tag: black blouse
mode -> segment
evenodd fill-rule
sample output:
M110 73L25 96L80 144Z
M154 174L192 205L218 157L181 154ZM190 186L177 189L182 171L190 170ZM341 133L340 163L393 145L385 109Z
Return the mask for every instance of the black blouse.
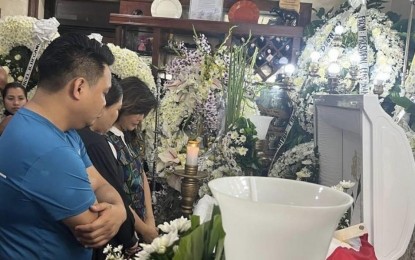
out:
M118 164L106 139L105 136L94 132L88 128L86 128L77 131L82 138L88 154L93 164L98 171L118 192L123 199L127 214L127 219L121 226L118 232L109 243L116 246L122 244L124 249L132 248L137 241L135 234L134 223L135 225L134 217L128 205L127 201L128 201L123 189L123 182L124 184L122 166ZM94 259L105 259L105 255L102 252L103 248L94 250Z

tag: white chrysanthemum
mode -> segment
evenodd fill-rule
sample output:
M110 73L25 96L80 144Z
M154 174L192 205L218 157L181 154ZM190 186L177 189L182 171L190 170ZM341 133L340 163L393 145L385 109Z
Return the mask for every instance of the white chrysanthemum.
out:
M230 135L231 139L233 139L234 140L238 138L239 136L238 132L234 131L232 131Z
M156 86L155 83L154 78L151 72L150 66L136 53L132 51L125 48L122 48L113 44L109 43L107 45L115 57L115 61L111 68L112 73L113 73L122 79L134 76L140 79L155 93Z
M304 165L311 165L313 162L309 159L305 159L307 160L303 160L302 163Z
M151 256L151 254L144 250L143 250L139 252L135 255L135 256L134 260L149 260Z
M306 168L301 169L299 172L296 173L297 179L298 180L300 180L304 178L308 178L311 177L312 174L311 171Z
M332 188L339 191L344 192L344 188L339 184L333 186L330 188Z
M163 232L168 233L175 231L179 233L181 233L185 232L190 229L191 225L191 221L186 218L183 217L183 216L179 218L171 221L169 222L171 223L164 222L164 224L162 224L158 225L158 228L163 231Z
M347 181L343 180L342 182L341 180L339 184L344 188L342 189L349 189L353 187L354 187L355 183L356 182L349 181L351 180Z
M154 239L152 243L150 245L141 243L140 245L143 249L145 251L150 254L155 252L161 254L165 253L168 247L172 246L174 242L178 240L179 239L178 235L176 231L174 231L167 234L158 237Z
M297 165L302 168L296 168L300 169L304 168L304 165L308 166L310 165L303 164L303 162L309 160L312 162L317 160L314 155L314 143L312 140L311 142L300 144L287 151L283 153L273 165L269 175L271 177L285 177L290 176L295 178L298 170L292 172L292 168Z
M112 246L110 244L106 244L108 245L104 248L103 253L105 254L109 253L112 249Z
M248 149L244 147L238 147L237 149L237 153L242 156L245 156L248 151Z

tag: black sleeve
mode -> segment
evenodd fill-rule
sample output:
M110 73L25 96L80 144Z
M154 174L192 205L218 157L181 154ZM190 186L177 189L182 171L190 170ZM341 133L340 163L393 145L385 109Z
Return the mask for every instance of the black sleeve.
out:
M127 214L127 219L121 226L118 232L112 240L112 243L122 244L124 248L128 249L129 248L135 245L137 241L135 237L135 232L134 223L135 225L134 217L128 205L122 184L122 172L119 171L118 165L107 142L106 141L101 143L95 143L91 145L87 145L86 148L89 156L93 164L98 171L118 192L123 199Z

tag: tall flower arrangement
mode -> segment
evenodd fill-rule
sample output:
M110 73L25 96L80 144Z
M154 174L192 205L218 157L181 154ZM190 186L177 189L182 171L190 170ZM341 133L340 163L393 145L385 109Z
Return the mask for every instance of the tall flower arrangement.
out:
M114 64L111 67L111 72L121 79L128 77L136 77L140 79L154 92L156 91L156 87L153 75L152 75L150 67L138 54L132 51L125 48L122 48L111 43L108 43L107 45L111 51L115 58Z
M334 61L329 52L330 46L322 50L330 33L334 33L336 26L341 25L343 29L341 36L340 54L336 62L340 65L339 82L336 92L347 94L357 90L348 89L343 86L350 86L352 80L351 75L348 71L352 65L352 61L351 57L357 52L358 11L347 10L329 20L321 28L317 29L315 34L307 40L305 48L300 57L299 57L297 74L295 76L294 83L298 92L297 98L297 115L300 124L304 130L312 133L313 129L313 113L312 94L327 94L327 79L326 75L329 65ZM368 51L369 77L370 75L369 88L372 93L375 83L375 78L380 74L386 74L390 77L384 84L384 90L383 97L387 96L392 88L401 82L399 76L402 69L403 61L403 43L399 37L398 32L392 29L392 22L388 19L386 15L375 9L368 9L367 12ZM311 57L313 52L319 52L321 57L318 59L319 69L316 75L309 84L305 84L306 79L309 78L309 69L311 62Z
M32 17L22 16L8 16L0 20L0 65L9 73L8 82L13 82L15 81L22 82L29 61L33 51L34 51L36 46L40 41L36 36L41 32L36 31L35 24L41 20ZM35 63L35 68L32 72L31 77L28 83L27 88L30 92L37 84L38 79L37 66ZM45 44L41 45L39 51L38 56L39 58L41 54L47 46L46 42ZM52 40L60 35L56 33L52 36Z
M357 50L357 21L358 13L351 10L345 10L345 12L338 14L324 24L307 40L306 45L298 61L298 70L294 78L294 84L297 90L297 95L293 97L295 102L297 119L301 127L307 132L312 134L314 130L313 119L314 115L313 94L329 94L326 87L328 83L326 75L328 67L331 62L328 51L330 46L322 50L321 46L325 45L330 33L334 33L336 26L341 25L344 30L340 37L340 46L341 54L336 62L340 65L341 69L339 75L339 87L336 91L342 94L356 93L356 90L341 88L341 86L350 86L352 79L349 70L352 64L350 58ZM392 29L392 22L382 13L375 9L367 9L368 52L369 74L371 80L368 86L373 90L374 84L373 80L380 71L387 68L390 76L384 85L385 90L379 100L383 103L393 95L395 89L399 89L402 80L399 76L402 68L403 60L403 45L396 31ZM318 155L313 151L314 145L312 141L294 146L280 156L272 167L270 173L270 177L277 177L303 180L315 182L318 178ZM312 63L312 54L315 50L321 53L318 62L318 70L315 75L310 76L310 67ZM410 141L411 146L415 152L414 140L415 135L406 122L399 122L404 128ZM409 95L414 92L412 84L406 84L404 91ZM391 109L399 112L398 107ZM413 78L408 77L409 82Z
M275 163L272 168L269 175L271 177L276 177L289 179L293 179L317 183L318 181L318 172L319 168L318 161L318 157L317 153L314 149L314 142L308 142L296 146L282 154Z
M241 101L246 90L246 75L245 71L249 71L249 65L239 57L237 62L231 62L232 50L224 44L213 50L206 37L202 34L193 36L196 44L196 49L189 49L182 43L171 43L179 55L166 65L166 73L172 76L172 79L165 83L163 87L164 94L159 109L160 132L159 140L157 164L157 170L163 177L169 168L180 164L184 167L185 155L184 147L189 138L208 137L204 148L207 149L206 145L215 141L217 147L217 136L226 134L223 131L225 112L225 104L228 98L230 81L233 85L231 90L239 94L238 100L239 104L237 108L241 116L245 102ZM145 125L154 125L154 119L150 115ZM227 104L226 109L235 109L236 102L232 101L232 105ZM238 76L241 89L237 89L238 85L235 80ZM244 74L238 73L237 68L244 69ZM150 143L154 142L151 135L147 139ZM256 107L255 103L250 103L250 107ZM234 66L233 72L227 68ZM242 51L237 55L242 55Z

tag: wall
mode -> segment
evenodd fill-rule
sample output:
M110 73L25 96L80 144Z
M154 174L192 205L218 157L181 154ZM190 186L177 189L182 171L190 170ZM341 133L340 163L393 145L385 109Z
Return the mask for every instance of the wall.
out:
M13 15L27 15L28 11L28 0L0 0L1 16ZM402 15L402 17L409 17L410 1L408 0L389 0L384 5L385 9L384 10L385 12L390 10L397 13ZM313 8L318 9L323 6L327 10L334 6L335 8L345 1L343 0L302 0L301 2L309 3L313 3ZM39 0L39 18L44 18L44 4L45 0Z
M409 5L409 0L387 0L387 2L383 4L384 8L384 12L391 11L389 10L396 12L400 14L404 17L407 17L409 13L408 9L407 9ZM326 11L333 7L337 8L339 6L344 2L347 0L303 0L300 2L308 3L312 3L312 7L318 10L319 8L324 7ZM407 1L408 5L404 4L403 6L402 1ZM315 19L315 16L313 14L312 19ZM404 15L407 11L408 14Z
M38 18L43 19L44 17L44 10L45 0L40 0L39 3L38 14Z
M28 0L0 0L1 15L2 17L6 16L15 15L27 15L28 11Z
M28 0L0 0L1 15L2 17L6 16L17 15L27 15L28 13ZM45 0L39 0L38 15L39 19L44 17L44 4Z
M391 10L401 15L405 18L408 18L410 13L411 4L409 0L393 0L391 6ZM414 10L414 14L415 16L415 12Z

